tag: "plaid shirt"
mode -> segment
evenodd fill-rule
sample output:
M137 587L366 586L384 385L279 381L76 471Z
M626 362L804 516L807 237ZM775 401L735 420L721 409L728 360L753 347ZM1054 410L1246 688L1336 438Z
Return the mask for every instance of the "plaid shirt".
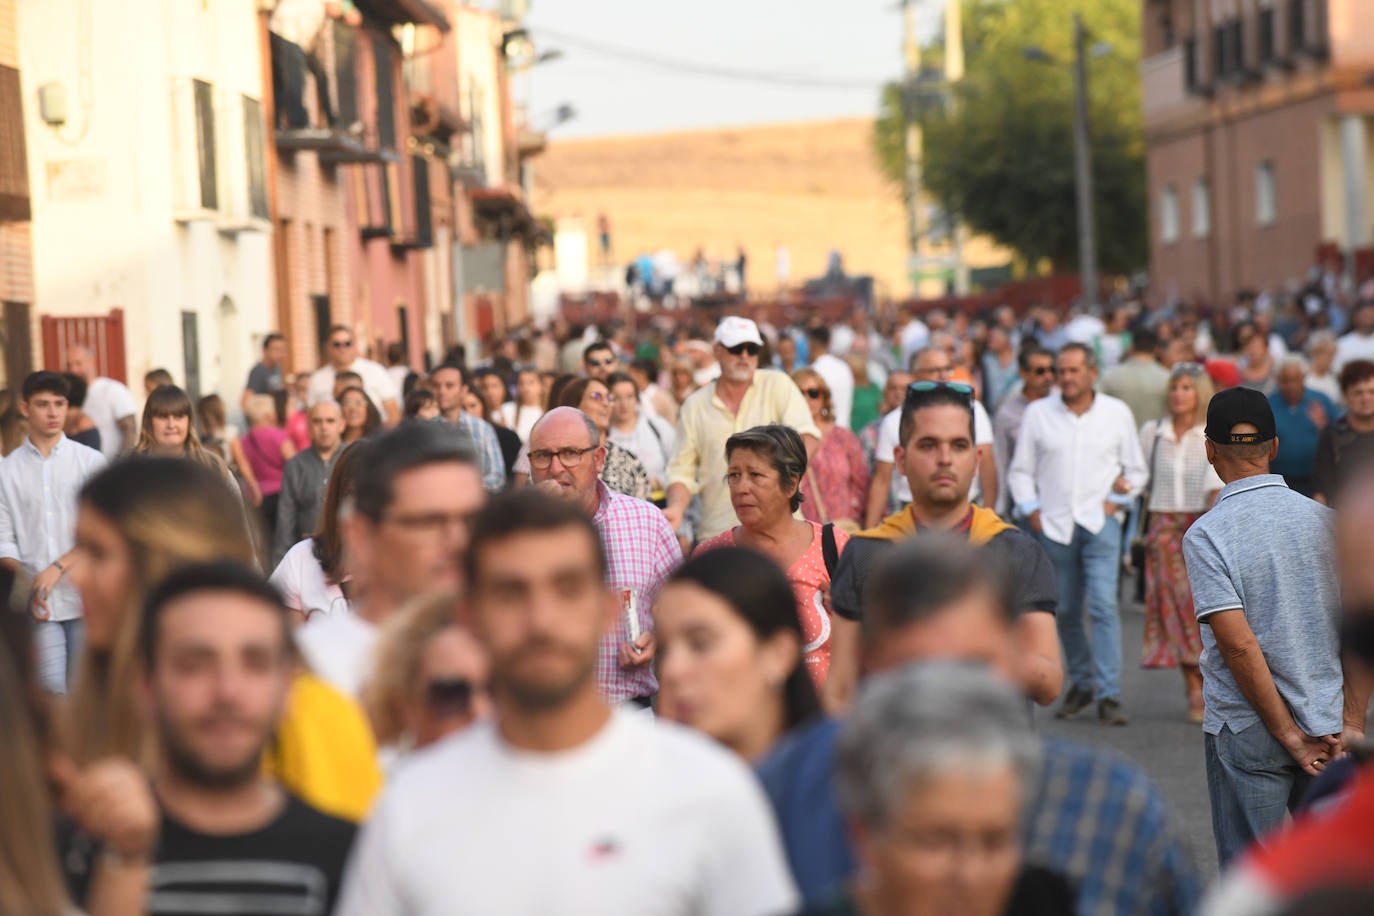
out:
M1101 914L1135 914L1139 916L1171 916L1196 912L1202 888L1190 854L1172 830L1164 799L1138 767L1109 753L1054 738L1046 738L1044 764L1039 791L1027 816L1026 862L1052 869L1068 877L1078 889L1078 916Z
M454 423L455 427L464 432L471 438L478 455L483 488L490 492L499 492L506 485L507 475L505 462L494 428L487 422L462 410Z
M612 491L598 479L599 506L592 520L601 536L608 562L607 585L620 595L627 591L633 595L641 634L653 630L652 604L663 581L682 560L680 546L662 511L650 503ZM601 644L596 667L598 682L606 699L613 703L654 695L659 688L651 666L635 669L621 669L618 659L619 646L630 638L623 615L617 626L608 631Z

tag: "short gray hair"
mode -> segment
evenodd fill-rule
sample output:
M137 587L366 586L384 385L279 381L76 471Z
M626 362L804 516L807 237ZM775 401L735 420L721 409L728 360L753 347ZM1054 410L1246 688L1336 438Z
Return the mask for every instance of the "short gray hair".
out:
M1306 352L1310 355L1320 347L1328 347L1335 348L1337 345L1337 337L1330 329L1320 329L1311 333L1307 340L1305 348Z
M1283 370L1295 367L1299 369L1305 377L1309 369L1309 364L1306 358L1298 354L1291 353L1284 356L1278 363L1276 370L1276 375L1283 372Z
M881 829L892 820L909 791L928 780L955 771L1009 767L1021 778L1023 803L1028 801L1038 778L1042 749L1030 726L1024 699L1009 685L987 670L960 662L917 663L870 679L839 735L836 756L836 785L841 812L849 819L870 828Z

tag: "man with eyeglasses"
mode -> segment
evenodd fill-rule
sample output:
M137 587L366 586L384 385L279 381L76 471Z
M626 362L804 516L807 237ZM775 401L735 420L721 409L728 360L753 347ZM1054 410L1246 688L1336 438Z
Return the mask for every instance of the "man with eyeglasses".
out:
M603 381L619 369L619 360L611 344L604 340L599 340L587 345L583 352L583 369L586 376Z
M957 382L919 381L911 383L899 412L900 440L893 454L911 493L911 504L852 538L841 556L831 586L832 621L831 661L823 696L829 710L848 707L859 674L859 635L869 570L894 544L935 532L967 541L1007 568L1015 585L1014 605L1023 692L1032 700L1044 706L1058 697L1063 677L1054 622L1057 599L1055 572L1044 550L1034 539L1001 519L993 510L972 505L968 494L983 448L975 443L972 387Z
M1033 343L1022 349L1018 355L1018 365L1021 384L1019 390L1008 393L998 407L993 418L994 437L993 451L999 479L1005 480L1013 457L1026 407L1031 403L1048 396L1054 388L1054 356ZM1000 514L1022 525L1024 520L1017 519L1012 511L1009 487L1001 487L997 508Z
M1122 515L1149 478L1132 411L1123 401L1095 391L1097 360L1093 349L1083 344L1069 343L1060 350L1055 361L1059 392L1027 406L1008 478L1016 510L1028 520L1054 564L1058 576L1060 601L1056 619L1072 684L1056 717L1071 718L1096 701L1101 724L1127 725L1120 698L1121 628L1117 603L1122 541ZM1091 624L1091 636L1083 620L1085 609Z
M371 672L378 627L409 600L431 590L457 590L462 584L462 564L468 541L468 520L486 501L471 441L462 434L439 423L407 423L373 440L365 440L349 447L367 451L358 457L354 496L346 507L342 525L348 575L346 592L355 613L314 617L295 632L298 645L312 671L355 699Z
M818 446L820 435L801 391L786 373L759 368L759 356L764 342L754 321L733 315L722 320L714 333L713 353L720 366L720 376L688 397L680 410L677 444L668 468L667 507L663 510L674 530L681 529L684 514L694 494L701 495L702 517L696 540L712 537L738 524L725 481L726 465L724 445L731 434L757 426L777 423L790 426L805 438L809 454Z
M529 442L532 482L542 490L577 503L594 523L607 557L606 583L620 602L621 615L603 636L596 662L597 681L606 702L648 709L658 689L652 666L655 650L651 609L660 585L682 560L681 548L663 513L650 503L612 491L599 477L607 454L593 420L573 407L558 407L543 416L532 429Z
M350 371L357 373L362 380L365 393L382 414L387 426L393 426L400 422L401 414L397 392L390 376L384 367L373 361L357 355L355 335L346 325L335 325L328 331L326 347L326 364L310 375L309 404L314 404L334 399L335 374Z
M891 411L882 418L879 428L877 445L874 452L874 468L869 490L865 521L866 527L875 527L882 519L890 494L901 504L911 502L912 495L906 480L899 475L894 476L894 451L900 443L899 431L901 408ZM993 431L991 421L981 403L975 399L973 403L975 430L975 444L980 447L979 468L970 488L969 499L990 506L995 505L998 493L997 467L992 453ZM912 377L917 382L948 382L953 378L954 364L949 354L939 346L928 346L914 353L910 363Z

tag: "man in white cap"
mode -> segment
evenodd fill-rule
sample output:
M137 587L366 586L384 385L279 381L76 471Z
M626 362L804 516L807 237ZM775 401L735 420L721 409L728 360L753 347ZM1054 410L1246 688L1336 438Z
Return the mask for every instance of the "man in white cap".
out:
M725 480L726 466L724 446L729 435L763 424L788 424L804 437L809 453L814 451L820 435L798 386L785 373L759 367L759 355L764 342L754 321L734 316L722 319L714 334L713 351L720 368L719 378L688 396L680 411L676 449L669 463L666 515L675 530L681 527L684 513L693 495L701 495L702 517L696 540L712 537L738 524Z

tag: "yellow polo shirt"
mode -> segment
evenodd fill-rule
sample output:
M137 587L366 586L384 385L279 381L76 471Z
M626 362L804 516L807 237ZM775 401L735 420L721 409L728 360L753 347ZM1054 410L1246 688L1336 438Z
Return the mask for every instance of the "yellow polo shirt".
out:
M677 428L677 446L667 470L668 482L684 484L694 494L699 494L702 502L702 519L697 538L703 541L739 524L724 480L727 469L725 442L733 434L757 426L776 423L790 426L802 435L820 436L801 391L788 375L777 370L759 369L736 412L732 414L716 393L716 382L711 383L690 395L682 405Z

